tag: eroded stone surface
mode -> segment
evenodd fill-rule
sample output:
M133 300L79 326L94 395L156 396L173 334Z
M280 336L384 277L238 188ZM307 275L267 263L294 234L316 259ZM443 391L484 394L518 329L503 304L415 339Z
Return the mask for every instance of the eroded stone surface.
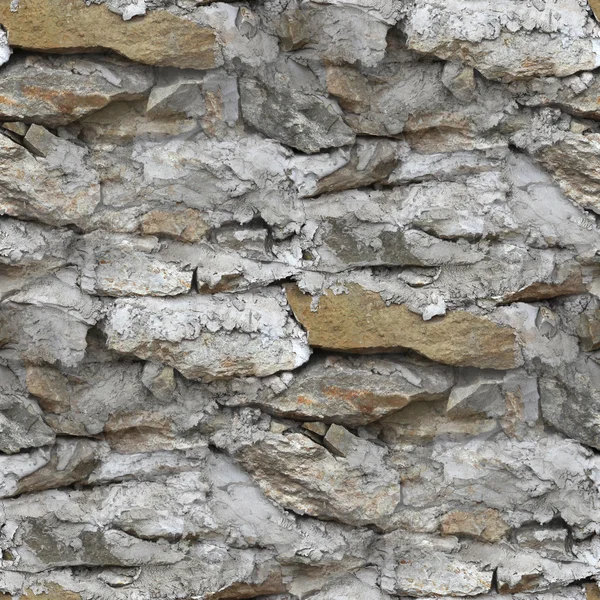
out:
M308 360L310 351L302 331L290 318L286 309L283 294L275 290L259 294L242 294L234 296L197 296L193 298L151 302L130 300L117 300L110 310L106 328L108 347L119 352L165 363L175 368L187 377L213 379L244 375L266 376L278 371L296 368Z
M313 312L311 308L312 297L291 286L287 290L288 298L295 315L307 330L309 335L309 343L315 347L350 352L368 352L414 350L436 361L452 365L504 368L517 367L518 357L515 333L509 329L467 313L452 313L436 321L426 322L403 306L386 306L379 295L363 290L357 286L337 295L332 290L318 299L318 308Z
M94 57L71 57L51 56L15 56L2 70L3 81L0 96L0 115L7 120L18 119L53 127L66 124L98 110L114 101L129 101L145 97L155 80L151 69L120 60Z
M12 10L9 3L0 10L0 22L8 34L10 44L16 47L49 52L65 52L112 50L132 60L151 65L206 69L218 66L220 57L215 32L184 19L180 19L167 12L160 11L152 13L145 18L127 23L104 7L95 6L87 7L77 0L68 0L66 4L56 0L20 0L16 10Z
M596 600L600 559L598 314L600 237L597 226L599 85L597 6L585 0L413 0L321 0L249 3L178 0L7 0L0 10L0 389L0 598L59 600L234 600L389 600L396 598Z

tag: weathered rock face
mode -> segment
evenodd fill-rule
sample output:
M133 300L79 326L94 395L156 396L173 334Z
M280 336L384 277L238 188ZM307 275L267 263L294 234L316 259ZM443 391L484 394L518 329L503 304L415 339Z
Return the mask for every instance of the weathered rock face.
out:
M199 26L185 19L180 19L164 11L152 12L147 18L127 23L104 7L93 6L88 8L77 0L19 0L18 4L6 4L0 10L0 23L7 32L11 46L32 50L50 52L96 52L100 50L112 50L132 60L145 64L186 68L207 69L219 65L219 50L215 32L209 28Z
M75 57L28 55L18 55L1 69L3 81L0 97L0 118L10 121L22 120L52 127L64 125L97 111L110 103L117 100L130 101L143 98L149 91L155 79L151 69L126 61L94 56L89 57Z
M600 575L600 201L600 2L596 0L324 0L239 2L226 0L5 0L0 3L0 600L379 600L416 599L598 600Z
M406 350L413 350L435 361L450 365L486 367L505 369L517 366L518 358L515 332L492 322L467 313L451 313L434 321L426 322L403 305L387 306L379 295L356 286L337 295L331 290L319 298L317 308L313 311L312 296L303 294L296 287L287 288L288 299L296 317L307 330L310 344L319 348L350 352L396 352Z
M223 296L197 296L192 299L179 298L168 302L124 300L118 301L110 308L106 324L107 347L122 353L165 363L176 368L186 377L194 379L215 379L249 375L262 376L270 375L278 371L294 369L308 360L310 353L303 331L289 318L282 292L274 290L260 294L240 294L235 297Z

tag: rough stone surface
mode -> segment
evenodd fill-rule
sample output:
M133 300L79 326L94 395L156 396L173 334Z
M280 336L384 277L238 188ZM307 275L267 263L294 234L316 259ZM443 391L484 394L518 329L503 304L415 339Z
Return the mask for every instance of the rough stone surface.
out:
M28 55L18 55L2 69L2 86L0 94L0 115L7 120L18 119L53 127L69 123L96 111L115 101L130 101L142 98L148 93L154 81L154 76L150 69L127 61L100 57L75 57Z
M505 368L517 366L518 358L515 333L509 329L467 313L451 313L435 321L427 322L401 305L387 306L379 295L356 286L336 295L332 290L319 298L316 310L312 309L312 296L303 294L295 287L288 288L288 299L296 317L307 330L310 344L319 348L352 352L372 352L413 350L433 360L450 365Z
M185 19L179 19L167 12L159 11L150 14L147 18L127 23L103 7L87 6L78 0L19 0L14 10L9 2L0 9L0 22L8 34L10 44L15 47L46 52L78 52L105 50L112 50L134 61L151 65L206 69L218 66L219 51L215 32L208 28L199 26Z
M440 600L599 600L600 560L600 161L600 4L593 0L281 0L6 0L0 3L0 600Z
M166 363L190 378L204 378L209 379L251 375L262 376L270 375L278 371L294 369L308 360L310 351L303 332L290 318L281 291L271 293L239 295L233 298L228 296L196 297L192 299L178 298L167 303L129 300L118 301L111 307L106 324L107 347L122 353Z

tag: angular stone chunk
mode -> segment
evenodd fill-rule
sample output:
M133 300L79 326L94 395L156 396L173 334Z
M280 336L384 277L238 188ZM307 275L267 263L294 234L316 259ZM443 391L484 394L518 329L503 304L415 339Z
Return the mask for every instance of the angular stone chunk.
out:
M600 79L594 71L589 71L562 79L552 78L537 78L529 81L525 81L513 85L519 104L532 107L538 107L542 106L557 107L568 114L584 118L596 119L600 118L600 104L598 100L600 93Z
M346 3L317 0L301 4L310 46L315 50L324 62L336 64L359 63L369 67L375 66L385 58L386 38L390 25L395 24L399 17L399 10L389 2L360 2Z
M88 150L69 141L56 137L54 148L45 158L36 158L24 148L0 134L0 212L14 217L39 220L52 225L76 224L82 226L100 203L100 188L98 174L84 164L84 158Z
M334 455L342 457L346 457L353 453L357 448L357 443L359 439L343 427L333 424L329 428L323 440L325 447Z
M564 264L563 262L556 270L556 276L557 282L534 282L520 290L506 295L504 299L504 303L535 301L559 297L560 296L582 294L588 291L588 286L584 280L582 270L580 265L576 263Z
M197 290L201 293L211 293L248 290L253 289L286 279L298 273L299 269L289 264L289 255L280 260L266 247L262 250L252 248L252 243L249 239L249 248L245 247L244 240L231 240L232 250L226 247L228 240L223 239L223 244L202 242L194 245L172 243L164 253L164 257L183 265L190 265L196 269Z
M505 409L502 391L503 374L498 372L488 372L477 370L469 370L460 373L456 386L452 390L449 397L447 409L450 414L461 415L467 415L481 413L491 416L501 416Z
M146 113L146 100L141 100L130 102L114 102L104 108L85 117L76 124L81 127L80 139L92 147L103 143L124 145L141 138L146 139L162 139L183 134L188 134L197 130L199 122L195 119L187 118L173 114L169 115L151 116Z
M336 458L325 449L302 434L279 435L267 434L265 439L251 446L243 448L236 457L251 474L266 495L282 506L299 514L306 514L320 518L331 519L359 526L369 524L384 526L400 501L399 474L385 464L385 449L347 433L355 440L345 457Z
M155 11L142 19L126 22L103 6L87 6L78 0L20 0L17 11L11 11L10 4L3 4L0 8L0 22L8 33L10 45L14 47L47 52L96 52L100 50L112 50L134 61L156 66L171 66L183 68L210 69L218 66L222 61L215 32L211 28L199 26L192 22L163 11Z
M28 365L26 368L26 383L29 393L37 398L42 408L47 412L59 414L68 411L70 406L70 394L66 378L57 370L53 368L41 366Z
M341 110L335 101L328 97L313 72L283 54L275 63L256 72L255 76L244 76L240 81L240 93L243 119L248 123L267 136L306 153L314 153L323 148L343 146L353 144L356 135L344 122Z
M419 0L410 12L407 25L408 47L421 53L433 54L445 60L453 59L465 62L479 71L487 78L508 80L538 76L554 76L563 77L582 70L592 69L598 66L600 54L598 44L588 36L586 30L587 12L577 0L566 0L561 3L559 19L553 3L540 3L534 8L517 0L484 1L474 5L466 0L455 0L451 2L440 0Z
M458 551L460 547L457 541L412 534L402 531L397 531L381 537L375 544L375 551L381 554L383 579L382 589L395 595L419 596L473 596L489 592L492 584L493 568L473 558L465 559Z
M192 243L203 239L210 228L202 218L200 212L190 208L184 210L171 212L169 211L155 210L145 214L142 220L141 227L142 233L146 235L162 235L175 238L182 241Z
M114 101L130 101L140 99L147 94L154 81L154 76L151 69L119 59L106 57L68 57L60 56L50 57L18 55L0 70L2 81L0 92L0 118L19 119L52 127L64 125L100 109Z
M592 133L586 135L567 133L563 139L554 144L544 147L536 154L536 158L558 184L565 195L584 208L600 214L600 203L598 199L600 192L600 161L598 157L600 152L600 134Z
M36 397L46 413L45 420L57 433L72 436L92 436L102 433L107 422L119 423L122 413L135 414L152 405L152 400L142 382L142 368L140 362L95 362L80 364L76 369L66 369L62 372L54 368L28 366L26 380L29 392ZM155 412L147 414L147 423L138 418L138 425L151 427L158 424L168 427L163 418ZM88 348L88 358L93 352Z
M542 414L545 421L568 436L592 447L600 449L600 425L595 416L600 408L600 365L594 357L581 353L574 362L565 364L544 374L540 380L540 390Z
M148 237L138 237L100 232L93 232L81 237L74 245L72 261L80 267L81 277L81 289L89 293L113 297L130 296L173 296L187 293L191 289L193 269L188 266L164 259L160 252L161 246L156 238Z
M312 297L291 286L287 288L288 300L296 317L308 332L310 346L349 352L371 352L413 350L437 362L459 366L474 366L482 368L508 369L517 366L518 358L515 332L507 327L502 327L486 319L465 312L455 311L438 320L425 322L420 315L413 313L404 305L386 305L379 294L365 290L359 286L350 284L347 293L335 294L330 290L320 298L316 312L311 310Z
M63 266L67 261L69 253L69 248L74 236L73 232L65 229L55 229L34 223L0 216L0 264L20 267L24 267L40 265L47 269Z
M579 322L577 331L581 344L581 349L587 352L593 351L600 348L600 304L595 297L582 313L579 318Z
M450 368L411 358L329 357L325 359L315 357L306 367L293 373L294 379L283 392L275 396L265 394L257 399L261 408L279 416L297 419L318 419L351 427L363 425L403 408L412 402L441 400L446 397L454 381L453 373Z
M386 57L378 66L367 69L347 66L327 65L325 71L326 82L329 93L338 99L340 105L346 112L344 119L358 133L373 136L394 136L402 132L406 132L406 139L413 148L426 147L425 153L434 153L474 149L480 143L485 147L489 147L489 141L476 142L479 134L488 132L504 119L514 99L503 86L478 78L474 80L476 102L465 102L456 98L443 82L444 64L406 49L406 44L390 32L387 39ZM432 143L426 142L430 135L433 139Z
M310 352L304 333L288 314L283 294L276 290L266 290L260 293L248 293L231 296L221 294L174 299L117 300L109 311L106 327L108 347L116 351L167 364L177 369L186 377L193 379L219 379L238 376L266 376L281 370L294 369L308 360Z
M384 182L391 173L398 162L396 154L397 144L388 140L381 140L373 141L366 139L359 139L353 147L350 153L343 153L347 156L323 156L323 161L315 160L310 157L296 156L293 160L296 172L292 175L300 192L303 197L313 197L321 194L369 186L378 182ZM338 166L341 161L343 165Z
M145 363L142 375L142 382L147 389L158 399L164 401L168 401L172 398L176 388L175 376L172 368L150 363Z
M19 480L15 494L35 492L54 488L65 487L85 480L94 469L100 461L100 452L97 443L89 440L59 440L52 448L48 463L32 473Z
M186 294L191 288L193 273L190 269L184 269L144 254L132 254L110 260L101 261L95 270L96 284L93 291L98 294L115 297L128 296L172 296Z
M505 538L511 529L501 517L501 514L496 510L490 509L475 512L457 511L453 511L444 515L441 525L441 533L444 535L463 535L477 539L486 542L495 543Z
M57 362L66 367L74 367L83 360L87 344L86 339L88 329L100 319L100 302L81 291L77 284L77 273L71 269L65 269L35 281L0 304L0 313L6 316L6 328L10 342L9 347L17 353L23 360L36 364L43 362L53 364Z
M14 374L8 368L0 366L0 452L11 454L18 452L22 449L50 445L54 442L55 434L44 422L42 413L37 405L21 388Z

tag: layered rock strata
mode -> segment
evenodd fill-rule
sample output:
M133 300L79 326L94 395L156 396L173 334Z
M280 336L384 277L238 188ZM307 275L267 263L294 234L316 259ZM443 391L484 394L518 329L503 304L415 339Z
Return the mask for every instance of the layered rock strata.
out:
M392 600L396 599L597 600L600 596L600 67L600 3L596 0L257 0L253 2L172 0L5 0L0 3L0 600Z

